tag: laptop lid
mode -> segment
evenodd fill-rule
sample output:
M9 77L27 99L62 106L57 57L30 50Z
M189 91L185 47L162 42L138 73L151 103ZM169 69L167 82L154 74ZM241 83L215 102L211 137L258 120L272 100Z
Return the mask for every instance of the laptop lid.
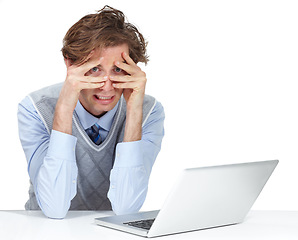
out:
M278 160L270 160L272 161L255 162L188 169L184 170L178 179L160 211L142 212L134 214L101 218L96 218L96 223L102 226L108 227L142 236L153 237L196 230L216 227L230 225L242 222L248 212L259 195L278 163ZM155 218L150 230L146 230L133 227L125 223L138 220Z
M278 159L273 161L254 162L210 167L196 168L184 170L174 187L156 218L147 236L151 237L176 233L216 227L234 224L242 222L262 190L278 163Z

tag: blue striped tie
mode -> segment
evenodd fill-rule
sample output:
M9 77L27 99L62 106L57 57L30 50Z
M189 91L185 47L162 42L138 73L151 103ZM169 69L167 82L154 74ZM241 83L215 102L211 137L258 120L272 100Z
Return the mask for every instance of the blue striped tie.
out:
M100 126L99 128L99 126L96 122L94 125L87 129L86 128L86 132L93 142L98 145L102 142L102 139L99 133Z

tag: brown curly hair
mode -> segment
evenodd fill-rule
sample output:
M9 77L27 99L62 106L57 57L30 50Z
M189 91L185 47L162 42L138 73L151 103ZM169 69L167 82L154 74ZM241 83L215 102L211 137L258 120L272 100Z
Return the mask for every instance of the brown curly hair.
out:
M135 63L142 62L146 64L149 60L146 51L147 43L142 35L135 26L130 23L125 21L126 20L125 15L121 11L106 5L105 7L93 14L86 15L71 27L66 34L63 40L63 47L61 50L64 58L71 59L73 64L79 65L88 60L87 58L91 51L98 48L103 48L117 46L126 43L129 48L129 54Z

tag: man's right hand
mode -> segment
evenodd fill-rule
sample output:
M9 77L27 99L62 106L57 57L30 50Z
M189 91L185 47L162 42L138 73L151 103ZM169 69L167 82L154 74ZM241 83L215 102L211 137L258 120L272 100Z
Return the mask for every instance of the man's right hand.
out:
M72 118L73 112L76 106L80 93L82 89L88 89L99 88L103 86L106 79L102 76L98 77L85 76L87 72L94 67L98 66L102 62L103 58L99 58L101 59L89 60L81 65L72 65L70 59L65 59L65 63L67 68L67 74L66 79L60 93L59 98L56 105L53 124L53 130L63 132L68 134L72 134ZM93 52L87 57L90 59L93 53Z

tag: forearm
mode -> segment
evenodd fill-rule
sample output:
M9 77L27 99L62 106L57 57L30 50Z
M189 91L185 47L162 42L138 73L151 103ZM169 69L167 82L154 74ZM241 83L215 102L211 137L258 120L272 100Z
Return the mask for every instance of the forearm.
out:
M71 135L72 133L72 118L75 107L78 100L79 93L71 92L68 87L67 89L66 83L65 83L61 90L61 92L55 108L55 112L53 122L53 130L54 130Z
M74 151L76 140L74 137L66 135L62 138L63 134L53 131L47 152L43 159L42 163L34 179L32 179L37 200L40 207L46 216L53 218L64 218L70 206L70 203L76 193L77 166L75 160L75 151ZM42 155L32 157L32 163L40 160L36 158L42 158Z
M75 180L77 177L77 170L74 153L76 142L76 137L56 131L49 133L32 103L30 98L26 97L19 105L18 116L19 134L22 145L28 164L28 172L34 188L34 192L39 206L45 214L47 216L53 218L60 218L64 217L69 207L68 205L74 196L76 191L76 185ZM31 206L34 208L38 206Z
M113 210L116 214L132 213L139 211L145 200L148 188L149 179L153 165L161 148L161 144L164 134L164 130L163 126L164 120L164 112L161 104L157 103L142 128L142 140L138 141L118 143L116 149L116 156L115 161L110 178L110 188L108 194L108 196L112 204Z
M124 135L123 142L130 142L137 141L141 140L142 136L142 118L143 112L142 107L137 107L139 108L135 108L127 109L126 120Z
M53 130L54 130L71 135L72 135L72 113L70 114L63 110L63 106L56 106L53 123Z
M109 193L108 191L108 196L111 202L113 210L116 214L122 214L131 213L139 211L145 200L148 187L149 176L144 167L144 163L141 139L142 137L142 109L135 108L129 109L128 107L126 115L126 121L123 142L117 145L116 150L116 156L115 163L110 176L111 183Z
M145 199L147 191L149 177L148 172L145 168L143 163L144 159L143 160L142 141L133 141L135 142L119 143L116 148L116 156L115 163L111 172L110 179L110 188L108 193L108 197L111 202L113 210L116 214L123 214L137 212L141 207Z

